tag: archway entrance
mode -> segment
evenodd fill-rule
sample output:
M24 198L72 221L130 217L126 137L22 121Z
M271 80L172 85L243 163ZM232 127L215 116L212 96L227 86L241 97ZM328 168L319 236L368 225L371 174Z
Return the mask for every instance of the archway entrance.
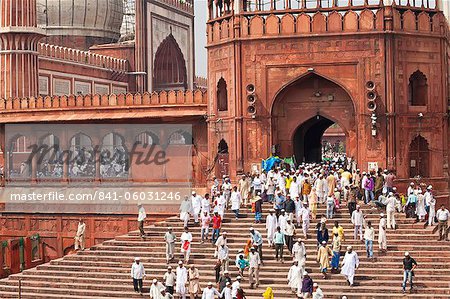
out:
M297 161L300 162L315 163L341 157L345 152L345 135L341 128L333 121L320 115L316 115L299 126L295 132L293 139L293 151Z
M279 91L272 108L272 142L280 156L286 157L294 155L297 163L306 162L319 162L326 158L335 158L334 154L344 151L349 157L355 157L357 151L356 144L357 140L356 135L357 130L355 122L355 109L352 99L345 89L336 83L313 72L309 72Z

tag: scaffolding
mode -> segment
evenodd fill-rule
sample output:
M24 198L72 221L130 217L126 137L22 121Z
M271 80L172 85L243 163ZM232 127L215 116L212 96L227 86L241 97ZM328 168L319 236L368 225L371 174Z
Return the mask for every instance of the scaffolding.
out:
M135 23L136 25L135 16L135 0L123 0L124 4L124 15L121 30L121 36L120 40L123 41L133 40L135 35Z

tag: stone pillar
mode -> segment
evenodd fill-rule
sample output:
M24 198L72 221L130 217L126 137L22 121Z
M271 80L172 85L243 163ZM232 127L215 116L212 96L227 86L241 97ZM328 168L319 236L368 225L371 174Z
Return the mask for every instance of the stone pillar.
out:
M147 28L146 19L146 8L147 0L136 0L135 5L135 19L136 17L135 26L135 44L136 84L136 91L142 93L148 90L147 87L147 80L151 74L151 70L146 69L146 49L147 43L146 26Z
M36 7L36 0L0 0L0 98L8 99L13 98L24 98L38 95L38 42L44 35L44 30L37 28Z

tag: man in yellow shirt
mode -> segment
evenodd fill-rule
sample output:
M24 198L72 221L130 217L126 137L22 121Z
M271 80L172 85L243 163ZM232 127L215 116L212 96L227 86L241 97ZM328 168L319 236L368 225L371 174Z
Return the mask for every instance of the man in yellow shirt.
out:
M337 233L340 238L341 242L345 241L344 232L344 231L343 227L339 225L338 221L335 221L334 226L332 230L333 235Z
M285 180L286 182L285 187L287 188L285 189L290 189L291 184L293 180L293 176L292 175L288 175Z

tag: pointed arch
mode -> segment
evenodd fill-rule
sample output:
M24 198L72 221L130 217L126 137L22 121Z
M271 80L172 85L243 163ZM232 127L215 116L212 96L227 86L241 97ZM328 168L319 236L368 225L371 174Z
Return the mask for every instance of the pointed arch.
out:
M218 111L227 111L228 109L227 89L227 85L226 82L223 77L221 77L218 82L217 86L216 99L217 103L217 107Z
M430 155L429 144L427 140L421 135L417 135L410 143L409 152L409 159L410 165L409 169L409 174L411 178L419 176L422 177L430 177Z
M171 32L161 43L156 52L154 61L153 84L153 90L166 90L187 89L187 75L185 59L181 50Z
M218 146L218 153L224 154L228 154L228 145L226 141L223 138L219 141Z
M426 106L427 104L428 87L427 80L426 76L419 70L417 70L411 75L409 79L408 90L408 99L409 105L414 106Z
M338 82L332 78L328 78L313 71L309 71L282 86L274 97L271 108L272 121L271 125L272 131L272 144L279 145L279 153L283 155L298 155L300 159L313 160L317 160L320 155L320 139L314 139L314 146L304 147L305 143L299 141L317 137L321 137L326 129L333 123L337 123L344 133L347 153L352 157L357 151L357 124L355 121L355 104L349 92ZM297 134L299 125L310 123L321 130L308 130L312 127L306 126L302 127L301 133ZM310 158L305 158L304 154L310 150L311 148L314 152Z

